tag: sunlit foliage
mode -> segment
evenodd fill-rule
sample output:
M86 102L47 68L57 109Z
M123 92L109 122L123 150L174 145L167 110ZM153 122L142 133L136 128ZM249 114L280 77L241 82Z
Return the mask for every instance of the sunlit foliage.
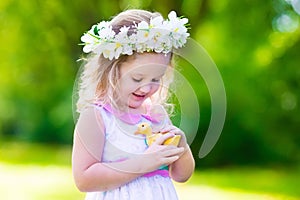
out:
M92 25L101 20L107 20L121 10L138 7L161 12L165 15L171 10L176 10L179 14L189 18L191 26L191 36L204 46L216 63L224 80L228 101L227 115L224 130L218 143L209 156L203 160L196 159L198 166L207 165L255 164L278 163L290 163L300 160L300 119L299 115L300 81L299 54L300 50L299 1L269 0L236 1L218 0L185 0L167 1L149 0L145 1L131 0L76 1L72 2L53 0L33 0L29 1L9 0L0 0L0 56L0 140L15 139L29 141L56 143L71 143L74 123L72 116L72 93L74 80L80 64L75 61L81 56L80 35ZM203 83L198 97L201 110L201 118L199 132L192 145L196 158L210 119L210 105L209 96ZM184 64L182 72L195 84L202 80L193 79L192 69L184 68L188 64Z

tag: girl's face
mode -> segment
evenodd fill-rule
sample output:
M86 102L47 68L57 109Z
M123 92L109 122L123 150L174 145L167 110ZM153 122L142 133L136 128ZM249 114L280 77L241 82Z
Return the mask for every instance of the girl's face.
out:
M131 57L125 62L120 66L120 78L118 84L119 99L122 106L133 109L139 109L140 107L146 99L154 94L159 88L161 79L164 75L168 66L170 66L170 54L146 53L138 54L133 58Z

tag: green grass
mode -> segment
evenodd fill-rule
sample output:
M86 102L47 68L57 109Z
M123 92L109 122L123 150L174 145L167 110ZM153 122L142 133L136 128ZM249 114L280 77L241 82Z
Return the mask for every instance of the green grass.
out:
M49 165L49 166L25 165L16 165L4 164L0 163L0 175L1 179L0 186L1 199L8 200L15 200L19 199L26 200L41 200L39 199L48 200L66 200L70 199L75 200L79 200L84 199L84 195L79 192L74 185L72 181L72 176L70 168L59 166L61 167L53 166Z
M73 182L71 167L71 146L45 146L37 144L18 143L0 143L0 189L1 199L10 200L20 199L25 200L36 200L40 199L47 200L70 200L79 200L84 199L84 195L77 190ZM300 177L300 170L295 169L277 168L247 168L212 169L210 170L196 171L192 177L187 183L181 184L175 184L181 200L192 200L196 199L215 200L237 199L274 200L294 200L300 198L300 193L298 188Z
M71 169L71 146L48 146L37 144L32 144L16 142L14 143L0 143L0 189L1 199L8 200L14 200L18 199L27 200L41 200L39 199L48 200L70 200L68 199L77 200L84 199L84 195L77 190L74 184Z
M294 169L273 168L235 167L236 168L218 169L214 169L201 171L197 171L187 183L191 185L204 186L209 186L213 188L218 189L222 191L226 191L230 193L235 192L235 193L254 194L261 197L249 198L250 199L282 199L286 200L299 199L300 197L299 185L300 175L300 170ZM238 199L243 199L241 198L235 198Z

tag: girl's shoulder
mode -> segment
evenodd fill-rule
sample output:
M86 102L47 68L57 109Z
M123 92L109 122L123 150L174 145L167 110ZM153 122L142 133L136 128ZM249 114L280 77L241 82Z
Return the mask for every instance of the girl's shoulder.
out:
M91 106L87 106L84 110L81 111L78 119L76 125L77 123L77 126L81 124L92 124L103 125L103 119L102 114L98 111L100 111L99 107L95 105L89 105Z

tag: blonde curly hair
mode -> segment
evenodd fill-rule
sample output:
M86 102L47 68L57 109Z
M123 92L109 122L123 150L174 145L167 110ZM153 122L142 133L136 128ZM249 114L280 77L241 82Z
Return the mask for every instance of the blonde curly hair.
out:
M123 55L116 59L110 60L102 56L104 55L97 55L93 54L86 58L82 64L82 73L79 78L78 99L76 106L77 112L81 112L90 105L96 103L104 104L109 103L118 108L116 101L118 98L117 93L117 82L120 77L120 66L128 59L129 55ZM144 21L149 23L150 19L161 15L161 13L145 11L146 10L131 9L122 12L114 17L111 21L112 28L117 34L122 26L130 27L137 23ZM171 54L170 64L162 80L161 86L159 89L151 98L152 103L158 103L166 106L171 104L167 104L168 94L168 88L173 79L172 67L173 63L172 55ZM133 57L138 53L134 53L129 57ZM130 28L129 33L130 35Z

